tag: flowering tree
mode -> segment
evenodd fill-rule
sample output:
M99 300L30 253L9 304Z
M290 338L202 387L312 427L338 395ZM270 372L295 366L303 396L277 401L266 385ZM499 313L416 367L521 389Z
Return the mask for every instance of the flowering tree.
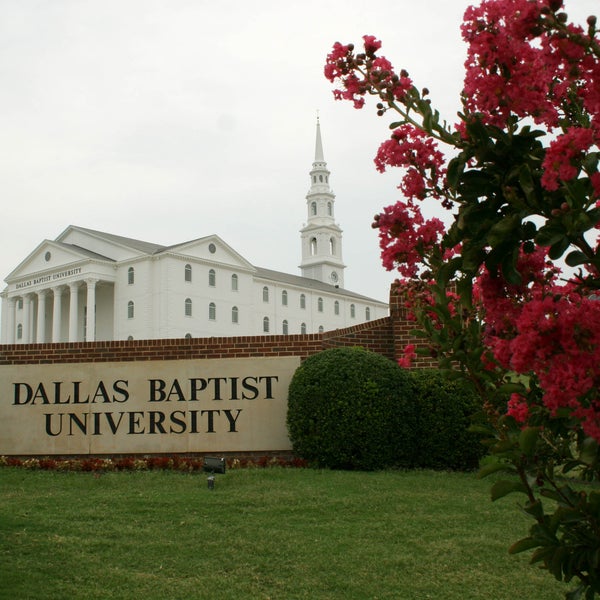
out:
M379 54L382 42L367 34L362 48L336 43L326 61L325 76L338 85L333 94L362 108L368 95L377 97L377 115L394 114L391 138L382 144L374 161L378 170L400 167L402 199L376 217L384 266L401 274L400 288L410 297L418 329L444 368L469 378L481 395L485 422L479 429L486 433L491 455L481 474L505 470L518 476L493 484L493 500L512 492L525 494L523 509L534 521L528 536L512 545L511 553L534 549L532 562L540 563L559 580L579 582L569 598L591 597L600 592L600 494L594 482L600 480L600 248L597 237L600 226L600 50L595 17L589 17L585 27L570 23L560 0L486 0L466 10L461 31L468 47L460 121L451 128L431 105L427 88L419 91L405 70L396 71L389 60ZM447 229L441 219L424 219L420 204L427 199L435 201L453 217Z

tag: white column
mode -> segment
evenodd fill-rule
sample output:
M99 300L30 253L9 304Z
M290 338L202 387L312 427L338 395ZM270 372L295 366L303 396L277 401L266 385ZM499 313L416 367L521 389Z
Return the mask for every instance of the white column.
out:
M5 340L7 344L15 344L15 334L16 312L16 306L17 304L15 296L7 299L7 315L6 324L7 330L4 336Z
M69 283L70 293L69 318L69 342L74 342L78 341L78 300L79 282Z
M85 280L87 287L87 303L86 326L86 341L95 341L95 287L98 280L90 278Z
M42 290L38 292L37 291L38 301L37 328L37 343L45 343L45 329L46 323L45 316L46 298L48 290Z
M52 289L54 296L53 315L52 338L52 342L56 343L60 342L61 328L62 302L63 287L57 286Z
M23 295L23 308L22 335L22 343L26 344L30 343L31 319L31 298L29 294Z

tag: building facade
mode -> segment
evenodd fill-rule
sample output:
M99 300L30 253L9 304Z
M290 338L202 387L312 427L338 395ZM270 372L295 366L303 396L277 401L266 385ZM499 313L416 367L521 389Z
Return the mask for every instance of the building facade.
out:
M115 340L315 333L347 327L388 316L388 304L344 289L344 264L342 258L342 231L335 221L335 197L329 183L330 172L324 159L320 128L317 122L315 157L310 173L311 183L306 199L307 221L301 232L301 275L294 275L254 266L216 234L170 246L164 246L71 225L54 240L44 240L8 275L2 297L1 344L16 344Z

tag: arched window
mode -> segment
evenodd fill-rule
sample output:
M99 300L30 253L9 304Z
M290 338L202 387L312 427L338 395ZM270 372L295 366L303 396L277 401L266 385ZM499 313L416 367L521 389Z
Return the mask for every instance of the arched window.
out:
M232 323L233 323L237 324L239 321L239 311L237 306L233 306L232 309L231 313L231 317Z
M351 318L355 318L356 314L355 310L355 306L356 305L352 304L350 306L350 316Z
M306 298L305 294L301 294L300 297L300 307L301 309L305 309L306 307Z
M191 333L186 333L185 338L186 339L191 339L192 337Z
M184 312L185 316L190 317L192 316L192 301L189 297L185 299Z
M263 332L268 333L269 331L269 327L270 323L269 322L269 318L265 316L263 320Z
M215 303L211 302L209 305L209 320L216 320L216 307Z
M236 274L232 274L231 279L231 290L234 291L238 291L238 275Z
M319 326L318 331L319 333L323 333L324 332L324 328L321 324L321 326Z
M286 320L284 320L282 324L282 331L283 335L288 335L288 321Z
M329 202L327 204L327 211L329 216L332 216L332 204L333 203Z
M283 306L287 306L288 304L288 294L286 290L283 290L282 293L282 304Z
M133 341L134 337L133 339L133 336L129 335L127 339L127 341Z
M133 267L129 267L127 272L128 284L130 285L134 284L134 269Z
M307 332L307 328L306 323L301 323L301 334L306 334Z
M263 302L269 302L269 289L266 285L265 287L264 285L262 294L263 298Z
M334 303L334 313L335 315L339 315L340 313L340 308L339 301L336 300Z
M186 264L184 270L184 279L187 283L192 281L192 268L190 264Z
M368 307L366 307L365 312L365 318L368 322L370 319L370 308Z
M23 328L22 324L19 323L17 326L17 339L21 340L23 337Z
M317 254L317 239L313 237L313 238L310 239L310 253L313 257L314 256Z
M127 315L128 319L133 319L134 317L134 303L133 301L129 301L127 307Z
M211 288L216 286L216 274L214 269L210 269L208 275L208 284Z
M331 255L335 255L336 248L335 241L335 240L332 236L329 241L329 245L330 253Z
M323 312L323 299L320 297L319 297L317 302L318 306L318 310L319 312Z
M315 216L317 213L317 206L316 202L312 202L311 205L311 215Z
M319 178L320 182L323 182L323 175L319 175Z

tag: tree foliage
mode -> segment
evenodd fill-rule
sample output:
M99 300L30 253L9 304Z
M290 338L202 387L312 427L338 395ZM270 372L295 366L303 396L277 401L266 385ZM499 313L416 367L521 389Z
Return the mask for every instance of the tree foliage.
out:
M512 545L512 553L533 549L532 562L541 564L559 580L579 582L569 598L591 597L600 592L600 494L593 483L583 488L581 481L599 481L600 404L600 254L597 235L600 224L600 48L594 16L584 25L571 24L560 0L485 0L466 10L461 31L468 48L460 120L450 126L431 105L427 88L417 89L406 70L396 71L389 60L380 54L381 42L371 35L364 36L361 51L336 42L324 68L326 77L340 86L333 93L362 109L368 95L377 97L377 115L393 115L391 138L382 144L374 163L380 171L394 166L403 170L399 187L404 197L375 217L385 268L399 270L402 291L411 299L417 328L447 371L471 380L484 402L486 419L479 429L486 435L492 457L481 474L504 469L514 477L497 482L491 492L494 500L512 492L524 494L522 508L534 521L528 536ZM436 202L448 213L448 219L424 219L420 206L424 200Z

